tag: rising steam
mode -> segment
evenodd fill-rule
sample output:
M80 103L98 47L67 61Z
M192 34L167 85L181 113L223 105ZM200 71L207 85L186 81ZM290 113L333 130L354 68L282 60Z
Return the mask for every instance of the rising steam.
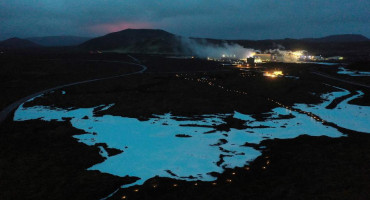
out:
M186 50L189 53L191 53L201 58L219 58L223 56L236 58L237 59L244 59L253 56L256 51L256 50L245 48L237 44L231 44L226 42L220 43L211 43L204 39L200 39L182 38L181 41L182 45Z
M221 42L214 40L199 39L185 38L184 37L180 39L185 52L196 56L200 58L209 58L218 59L223 57L227 58L240 59L244 59L252 57L256 58L256 62L266 62L272 61L276 62L297 63L306 58L307 51L295 51L285 50L285 47L279 44L274 44L275 49L264 50L263 54L260 50L256 50L249 48L245 48L238 44L227 42Z

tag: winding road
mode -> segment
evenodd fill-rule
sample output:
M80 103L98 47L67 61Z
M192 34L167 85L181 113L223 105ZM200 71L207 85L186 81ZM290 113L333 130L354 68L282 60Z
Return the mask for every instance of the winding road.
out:
M75 82L58 86L41 91L30 95L16 101L9 105L0 112L0 125L4 122L11 113L22 104L26 102L31 99L43 94L56 90L63 88L77 85L82 84L111 79L118 78L135 74L139 74L142 73L147 70L146 66L141 64L139 60L132 56L128 55L131 59L133 59L136 63L131 62L119 61L94 60L85 60L83 61L91 62L95 62L100 61L98 62L116 63L127 64L139 66L141 67L141 70L135 72L117 75L112 76L93 79Z

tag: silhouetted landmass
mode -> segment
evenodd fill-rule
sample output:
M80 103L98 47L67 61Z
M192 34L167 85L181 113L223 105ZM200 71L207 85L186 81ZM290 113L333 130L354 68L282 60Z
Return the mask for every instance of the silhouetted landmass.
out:
M246 48L250 48L263 51L271 49L302 50L306 50L315 55L321 55L325 57L336 56L344 56L347 62L370 61L370 40L364 36L352 34L340 35L335 35L319 38L289 39L291 38L271 40L227 40L200 38L188 38L177 35L158 29L126 29L89 40L77 46L66 46L69 45L77 45L88 38L63 36L32 38L29 39L38 43L37 44L27 40L17 38L13 38L0 42L0 50L9 52L41 54L60 53L79 53L83 52L104 53L108 52L123 53L159 54L192 56L197 55L189 48L191 44L187 44L184 39L188 39L205 44L211 44L217 46L221 46L225 44L238 44ZM42 43L44 46L37 45Z
M190 38L190 40L216 45L222 45L226 43L231 44L238 44L246 48L251 48L261 50L278 49L301 50L307 50L317 55L330 56L345 56L355 60L357 59L364 60L368 59L370 50L370 40L364 36L360 35L333 35L321 38L292 39L262 40L224 40L214 39ZM162 30L146 29L127 29L122 31L108 34L107 35L90 40L79 46L84 50L103 51L107 51L123 53L143 53L166 54L171 54L190 55L195 53L188 48L189 47L180 41L185 38Z
M37 44L44 46L74 46L79 45L92 38L85 37L71 36L48 36L46 37L37 37L27 38L27 40L31 41Z
M18 49L23 48L21 49L27 48L31 48L40 47L40 45L34 43L28 40L18 38L14 37L0 42L0 49Z
M320 38L307 38L301 40L312 42L363 42L370 41L368 38L362 35L358 34L344 34L340 35L332 35Z
M127 29L122 31L108 34L104 36L92 39L80 45L83 49L92 50L99 50L112 51L124 53L130 52L131 53L169 53L178 52L181 47L177 36L171 33L162 30L146 29Z
M359 62L354 62L348 65L347 68L354 70L357 70L370 71L370 61L357 61Z
M0 81L1 79L0 89L4 94L0 99L0 110L4 109L9 104L33 93L66 83L70 83L78 81L102 77L106 76L106 77L118 74L122 74L131 70L135 70L138 68L130 65L124 66L122 65L124 64L103 62L90 62L87 60L100 59L120 60L129 62L133 60L126 56L117 56L113 58L107 55L102 55L98 58L94 55L81 55L75 58L73 54L64 56L62 55L42 55L28 56L22 55L14 56L16 55L7 56L7 54L0 54Z

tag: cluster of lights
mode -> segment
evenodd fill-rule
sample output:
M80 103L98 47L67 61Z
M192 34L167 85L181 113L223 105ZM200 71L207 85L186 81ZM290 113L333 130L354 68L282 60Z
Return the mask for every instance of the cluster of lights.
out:
M310 61L314 61L333 60L343 60L344 58L340 56L337 56L325 58L320 55L321 56L308 55L308 51L304 50L291 51L289 50L280 50L274 49L276 50L270 50L263 53L252 52L247 54L245 58L255 58L254 62L257 63L272 62L270 61L281 62L293 62ZM222 55L222 58L228 57L228 55ZM239 59L242 60L248 60L246 59Z
M267 165L268 167L271 163L271 162L269 159L268 161L269 157L268 156L264 157L267 159L265 165L263 167L262 165L262 170L266 170L267 169Z
M262 59L260 58L255 58L255 61L253 62L258 63L263 63Z
M300 58L302 56L304 56L302 55L306 52L304 51L296 51L291 53L293 54L293 55Z
M280 77L284 75L282 71L278 71L268 72L268 71L264 73L264 76L271 77L271 78Z

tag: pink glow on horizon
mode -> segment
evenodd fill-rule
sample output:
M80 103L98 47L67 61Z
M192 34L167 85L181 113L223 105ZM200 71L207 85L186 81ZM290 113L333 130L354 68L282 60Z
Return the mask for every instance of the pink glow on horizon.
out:
M111 23L94 25L87 28L92 32L98 34L103 34L108 33L121 31L122 30L131 28L132 29L140 29L153 28L153 25L148 23L142 22L120 22L116 23Z

